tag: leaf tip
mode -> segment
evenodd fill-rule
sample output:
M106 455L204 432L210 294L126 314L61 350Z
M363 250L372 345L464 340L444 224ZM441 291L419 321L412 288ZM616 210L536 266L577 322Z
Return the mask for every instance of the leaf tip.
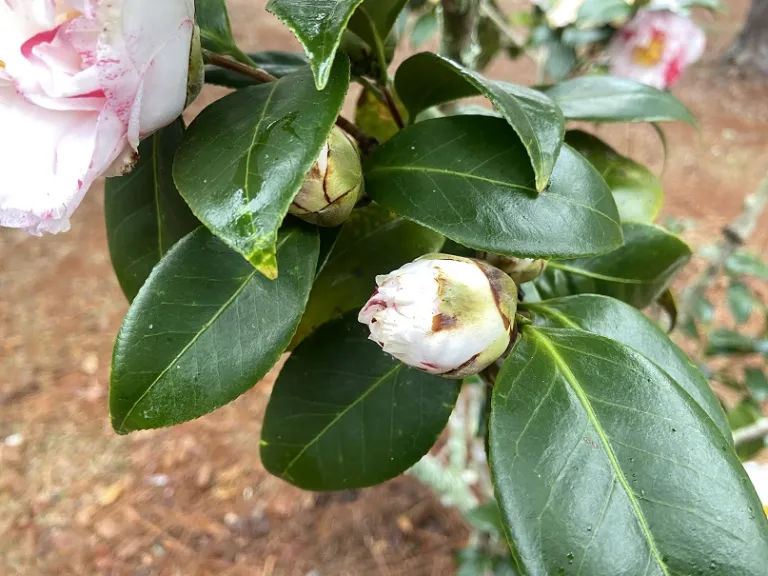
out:
M254 252L247 257L248 261L262 274L270 280L276 280L278 276L278 267L275 253L267 254L260 252Z

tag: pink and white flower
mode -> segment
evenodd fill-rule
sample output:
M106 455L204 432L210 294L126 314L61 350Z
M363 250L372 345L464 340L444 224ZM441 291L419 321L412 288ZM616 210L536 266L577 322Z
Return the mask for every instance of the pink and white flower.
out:
M667 88L677 81L686 67L695 62L702 56L706 41L703 31L688 18L669 11L657 11L641 10L636 16L617 32L606 50L606 57L609 61L611 74L629 78L657 88Z
M0 0L0 225L25 229L34 235L68 230L70 217L93 182L101 175L115 175L128 171L135 161L139 140L171 122L182 112L186 102L189 65L194 26L194 0Z
M510 344L517 303L517 288L511 278L484 262L450 255L434 254L423 257L388 274L376 277L377 290L360 312L357 319L370 328L370 339L378 343L384 351L407 364L429 373L457 379L478 373L500 357Z

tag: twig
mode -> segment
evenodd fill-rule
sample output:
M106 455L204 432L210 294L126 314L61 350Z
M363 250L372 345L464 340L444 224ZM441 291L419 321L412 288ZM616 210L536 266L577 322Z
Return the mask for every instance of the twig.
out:
M526 40L524 36L513 29L510 26L501 12L487 0L483 0L480 7L481 14L489 19L496 27L502 35L506 36L509 41L516 46L520 47L526 45Z
M381 90L386 100L386 103L391 113L392 117L399 129L403 129L405 125L403 119L397 106L391 90L389 86L382 86Z
M764 439L768 436L768 418L763 418L751 425L734 431L733 435L735 447L737 447L755 440Z
M735 251L746 243L752 235L763 212L768 204L768 177L765 177L756 191L745 198L742 210L738 217L722 229L723 238L718 247L716 255L704 271L688 289L685 294L681 303L678 321L678 325L683 325L684 321L691 315L697 301L702 297L713 280L717 277L727 261Z
M243 63L237 62L231 59L203 49L203 54L206 61L217 66L237 72L243 75L263 83L274 82L277 78L263 70Z
M278 79L265 71L258 68L237 62L229 58L204 50L203 52L205 60L209 63L220 67L234 71L259 82L266 83L276 81ZM353 137L358 143L363 154L367 154L371 151L378 145L378 141L364 132L352 122L341 116L336 119L336 124Z

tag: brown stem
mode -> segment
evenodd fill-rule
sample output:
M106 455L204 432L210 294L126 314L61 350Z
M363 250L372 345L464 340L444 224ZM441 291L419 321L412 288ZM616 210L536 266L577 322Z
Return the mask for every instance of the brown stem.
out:
M265 71L258 68L237 62L229 58L204 50L203 52L206 62L230 70L234 71L259 82L266 83L272 82L278 79ZM378 145L378 141L361 130L358 126L341 116L336 119L336 125L349 134L357 141L363 154L368 154Z
M403 129L405 126L403 119L397 106L391 90L389 86L382 86L380 88L386 100L386 103L395 122L399 129Z
M231 59L209 51L203 50L205 61L211 64L240 73L259 82L266 83L276 81L277 78L263 70L235 61Z

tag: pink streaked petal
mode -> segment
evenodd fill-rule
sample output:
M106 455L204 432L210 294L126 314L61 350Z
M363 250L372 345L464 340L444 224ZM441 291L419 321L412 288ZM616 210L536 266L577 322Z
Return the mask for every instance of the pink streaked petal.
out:
M34 234L63 231L68 228L68 219L97 175L93 160L100 126L100 115L93 112L63 112L42 109L30 103L10 88L0 88L0 124L5 128L0 133L0 155L3 159L2 170L3 185L0 189L0 225L23 228Z

